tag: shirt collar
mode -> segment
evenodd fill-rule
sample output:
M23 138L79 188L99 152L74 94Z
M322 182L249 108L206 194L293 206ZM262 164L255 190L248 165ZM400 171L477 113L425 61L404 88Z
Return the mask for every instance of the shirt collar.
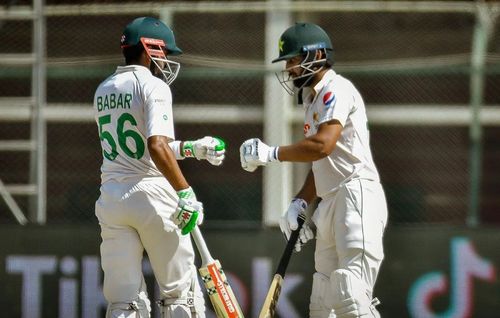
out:
M148 68L144 66L140 65L133 64L133 65L118 66L116 70L116 73L123 73L132 71L145 72L150 72Z
M304 87L303 91L302 92L303 101L308 101L306 102L312 103L314 100L325 86L335 77L336 73L333 69L331 69L326 72L318 83L312 88L308 87ZM313 97L313 93L314 91L314 95Z
M326 85L328 83L332 80L336 74L334 70L332 69L330 69L324 74L322 78L313 88L316 96L320 93L320 92Z

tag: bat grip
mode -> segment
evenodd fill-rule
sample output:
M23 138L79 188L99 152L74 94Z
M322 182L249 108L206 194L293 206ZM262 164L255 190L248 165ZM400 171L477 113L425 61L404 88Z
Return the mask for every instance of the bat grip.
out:
M303 215L299 215L298 219L297 217L298 226L296 230L292 231L284 252L280 260L276 273L281 275L283 278L285 275L286 269L290 260L292 253L300 233L300 231L305 221L305 216Z
M215 262L211 255L206 244L204 239L198 226L194 226L196 227L191 231L191 234L199 252L201 257L202 262L202 266Z

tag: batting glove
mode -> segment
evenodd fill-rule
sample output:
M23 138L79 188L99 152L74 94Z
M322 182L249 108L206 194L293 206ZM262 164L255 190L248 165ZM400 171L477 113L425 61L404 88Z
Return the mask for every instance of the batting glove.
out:
M206 160L213 165L217 166L221 165L225 157L225 145L224 141L220 139L215 137L205 136L206 137L193 141L184 141L181 151L181 154L185 157L193 157L199 160Z
M300 198L293 198L287 210L280 219L280 228L286 239L289 240L292 231L296 230L298 228L298 224L297 220L300 215L305 217L305 212L308 205L306 201ZM308 241L314 238L314 234L312 230L307 223L304 223L299 233L299 237L295 246L295 251L300 252L303 245Z
M278 156L278 151L279 147L271 147L264 143L258 138L247 139L241 146L240 149L240 159L242 168L247 171L252 172L256 170L258 166L265 166L269 162L274 162L279 161Z
M193 230L196 225L201 225L203 221L204 216L203 211L203 204L197 200L194 192L191 187L186 188L188 189L181 190L177 192L179 199L178 205L176 209L176 213L174 214L173 221L181 230L181 234L185 235L189 233Z

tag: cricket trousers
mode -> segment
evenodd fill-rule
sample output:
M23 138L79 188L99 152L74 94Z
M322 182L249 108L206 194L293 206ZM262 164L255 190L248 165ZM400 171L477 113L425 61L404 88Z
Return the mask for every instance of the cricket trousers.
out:
M355 179L343 185L333 194L322 199L317 208L312 218L317 228L315 255L315 266L316 272L313 278L313 290L311 296L311 317L336 317L331 310L334 293L339 293L331 279L333 273L339 270L348 274L354 284L365 290L368 300L363 300L364 303L371 302L373 290L384 255L383 248L383 235L388 216L387 207L384 191L380 183L374 181L359 179Z
M189 291L196 285L195 291L201 294L194 264L194 251L189 235L181 235L175 224L171 221L171 217L175 210L178 202L177 196L168 182L163 178L153 178L132 183L121 183L109 181L101 185L101 194L96 203L96 213L101 229L102 242L100 248L102 266L104 273L103 292L106 299L109 303L131 303L147 292L142 271L143 250L147 252L155 278L159 288L160 298L172 301L179 299L187 299Z

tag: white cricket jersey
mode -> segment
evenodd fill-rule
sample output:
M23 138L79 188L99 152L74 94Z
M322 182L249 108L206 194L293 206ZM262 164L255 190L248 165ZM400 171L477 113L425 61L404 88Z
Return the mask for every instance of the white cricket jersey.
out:
M101 182L103 183L109 180L114 180L119 182L128 180L132 181L150 177L163 176L152 160L147 147L147 138L154 135L160 135L175 139L172 112L172 98L170 89L167 84L160 79L152 75L147 67L136 65L119 66L114 74L101 83L97 89L94 98L94 111L103 153L103 162L101 168Z
M332 153L328 156L312 163L317 195L323 197L336 191L339 186L351 180L360 178L379 181L379 176L372 158L369 141L369 135L365 105L360 94L351 82L330 70L324 74L322 80L314 88L305 88L302 95L305 112L304 133L306 137L316 134L320 124L333 120L338 120L343 126L341 134ZM317 93L313 99L312 89Z

